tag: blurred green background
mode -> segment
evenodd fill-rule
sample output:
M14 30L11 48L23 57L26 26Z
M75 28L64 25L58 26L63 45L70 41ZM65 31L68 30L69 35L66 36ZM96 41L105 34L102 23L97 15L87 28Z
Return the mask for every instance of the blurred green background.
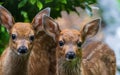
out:
M31 21L38 12L43 9L47 7L50 7L51 9L51 17L56 18L60 16L60 12L63 10L65 10L69 13L71 11L75 11L77 13L76 9L74 8L76 7L80 7L85 10L88 14L88 15L92 16L92 11L89 5L92 4L96 3L96 0L0 0L0 5L4 6L6 9L10 11L16 22L31 22ZM9 36L6 29L1 25L0 26L0 55L4 49L7 45L9 40Z

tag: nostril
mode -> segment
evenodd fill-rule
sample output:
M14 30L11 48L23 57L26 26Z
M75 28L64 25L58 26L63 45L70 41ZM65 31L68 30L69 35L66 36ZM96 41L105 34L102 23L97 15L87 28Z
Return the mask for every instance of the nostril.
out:
M66 58L69 59L74 59L75 57L75 53L73 52L69 52L66 54Z
M27 53L27 47L23 46L21 46L20 48L19 46L18 52L24 54L22 53Z

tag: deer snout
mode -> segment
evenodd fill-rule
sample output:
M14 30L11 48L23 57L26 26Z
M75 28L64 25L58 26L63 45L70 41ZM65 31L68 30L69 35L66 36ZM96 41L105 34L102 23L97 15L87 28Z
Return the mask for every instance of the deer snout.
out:
M23 46L21 46L18 48L18 52L21 54L27 53L28 50L27 47Z
M65 56L66 56L66 59L70 60L75 58L76 56L74 52L70 51L71 52L67 52Z

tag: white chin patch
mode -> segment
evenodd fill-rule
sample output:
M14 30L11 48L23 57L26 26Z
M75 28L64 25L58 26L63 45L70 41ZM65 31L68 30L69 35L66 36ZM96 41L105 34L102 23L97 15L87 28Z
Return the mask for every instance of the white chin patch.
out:
M18 55L21 56L27 55L29 53L24 53L24 54L17 52Z
M17 52L18 55L23 55L21 53Z
M72 61L72 59L70 59L66 58L66 61Z

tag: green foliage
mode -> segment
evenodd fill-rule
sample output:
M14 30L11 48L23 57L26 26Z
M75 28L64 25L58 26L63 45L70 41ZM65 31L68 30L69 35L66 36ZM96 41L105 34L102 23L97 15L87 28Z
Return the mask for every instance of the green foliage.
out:
M4 2L0 2L0 5L4 4L2 3Z
M39 10L43 8L43 4L39 1L37 1L37 6L39 9Z
M27 2L27 0L25 0L21 1L18 5L18 8L20 8L24 6L25 6L25 5Z
M21 15L24 17L24 21L27 22L29 22L28 13L25 11L21 11Z
M54 0L45 0L45 3L49 3L53 1Z
M6 29L2 26L0 26L0 54L1 54L3 49L5 48L7 43L8 43L9 37L9 36Z
M36 0L30 0L30 2L33 6L36 2Z
M63 10L66 10L68 12L73 11L77 12L75 8L76 7L80 7L86 10L89 15L92 15L92 11L90 7L88 6L91 4L96 3L96 0L2 0L1 2L0 0L0 5L2 5L10 11L14 18L17 23L19 21L24 22L31 22L34 16L41 10L47 7L50 7L51 9L51 17L55 18L59 16L60 16L60 12ZM2 52L2 51L5 47L8 42L9 36L6 30L3 26L0 25L0 52Z

